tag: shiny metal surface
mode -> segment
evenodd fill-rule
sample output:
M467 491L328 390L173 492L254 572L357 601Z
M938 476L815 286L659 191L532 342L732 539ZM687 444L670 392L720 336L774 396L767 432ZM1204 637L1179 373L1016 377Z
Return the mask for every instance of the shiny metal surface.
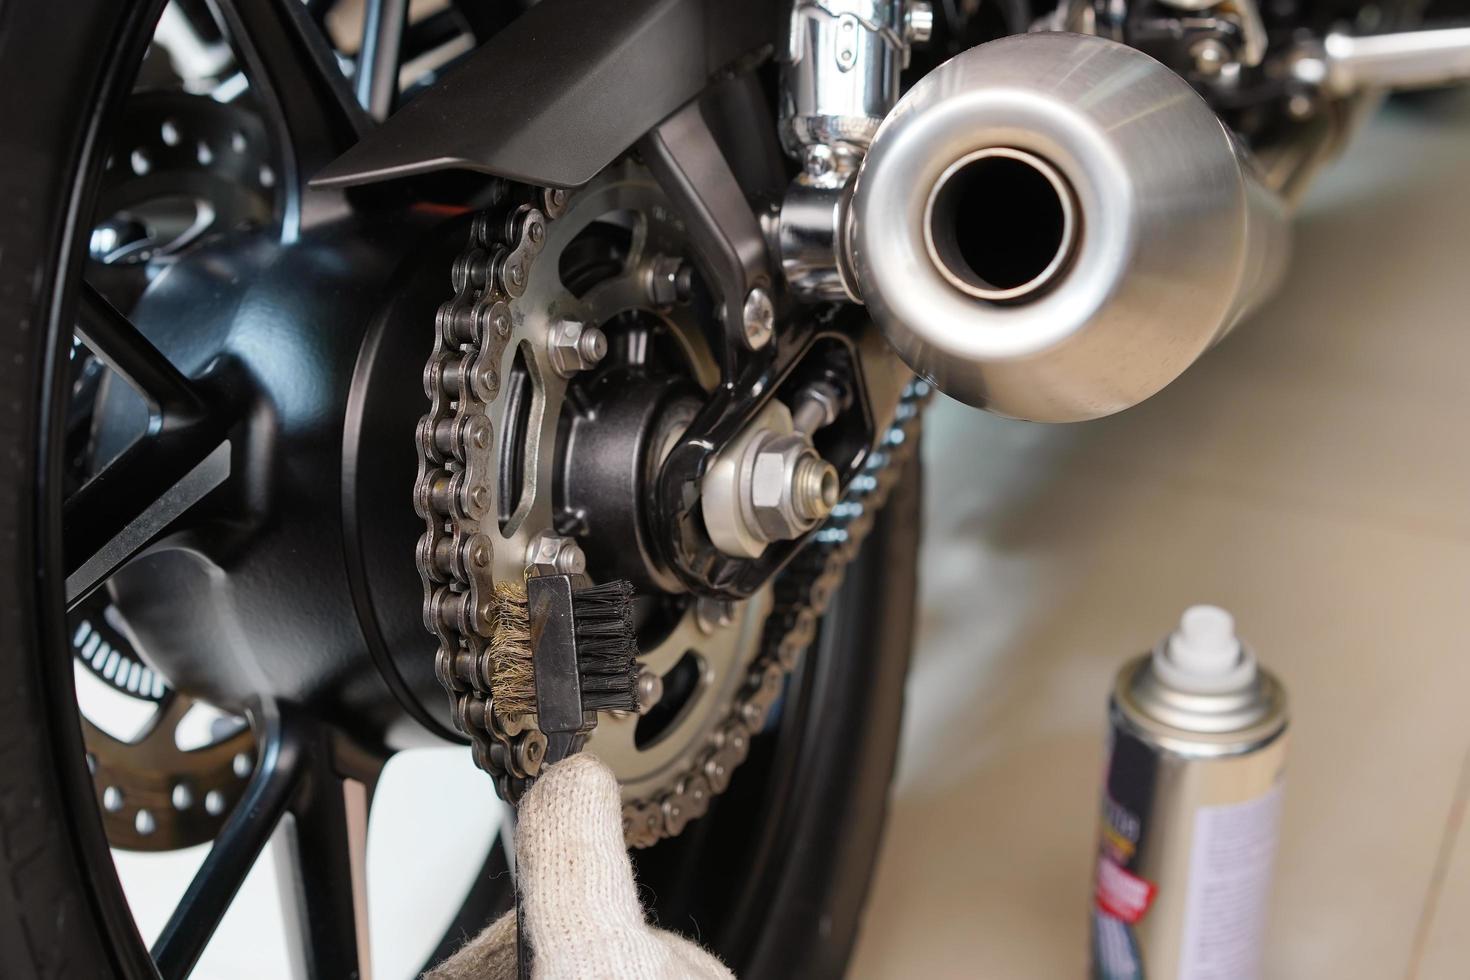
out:
M754 512L750 489L756 459L767 442L793 434L794 427L789 410L781 401L772 400L750 425L718 454L701 481L702 511L707 531L716 547L728 554L752 558L760 556L772 539L763 532Z
M1246 690L1210 695L1191 694L1167 686L1152 669L1153 655L1144 655L1120 670L1108 710L1114 732L1136 738L1151 749L1155 765L1147 810L1139 814L1146 829L1131 871L1157 888L1147 914L1134 926L1143 961L1158 975L1176 976L1184 960L1191 884L1201 809L1263 800L1281 789L1288 745L1286 693L1275 677L1262 668Z
M1008 147L988 147L965 155L949 166L932 185L926 202L922 225L925 249L940 274L955 288L979 299L995 301L1016 300L1044 290L1065 269L1076 249L1080 223L1072 190L1064 177L1046 159L1025 151ZM1024 280L1014 285L1003 285L989 280L971 266L958 242L956 217L958 210L951 199L960 192L967 175L987 161L1011 163L1029 169L1044 180L1055 200L1060 221L1049 258Z
M726 553L743 557L759 557L772 541L793 539L805 533L832 512L839 495L839 478L835 468L819 456L811 442L811 432L798 427L785 403L773 400L748 428L718 454L701 482L705 525L715 546Z
M1293 62L1293 75L1299 80L1320 86L1328 95L1340 97L1371 89L1407 89L1429 87L1470 79L1470 26L1464 27L1418 30L1365 36L1332 33L1318 46L1314 46Z
M859 300L845 261L845 249L842 244L852 187L851 174L830 173L816 177L802 174L789 186L779 214L777 236L780 259L787 285L804 300L840 302Z
M899 95L899 75L905 62L907 47L903 0L794 0L787 49L782 66L781 140L789 153L802 158L808 146L828 146L841 155L861 156ZM915 27L922 27L922 16L918 18Z
M910 44L927 42L933 34L934 10L925 0L793 0L788 49L782 63L780 136L786 151L803 162L803 173L790 185L778 216L776 238L785 278L794 292L803 300L841 302L859 299L844 261L843 235L854 173L879 126L898 100L900 73L908 63Z
M1001 39L967 51L934 71L908 92L879 131L859 173L851 208L850 257L858 289L886 336L911 367L956 398L1000 414L1039 421L1072 421L1106 416L1140 402L1175 379L1277 283L1287 254L1287 231L1280 202L1258 182L1249 160L1208 105L1176 74L1135 49L1097 37L1035 32ZM956 161L998 147L1039 158L1064 179L1077 213L1075 254L1040 288L1000 302L957 287L927 246L943 219L954 223L953 232L1003 255L1007 241L1036 231L1024 214L938 213L931 207L936 188ZM1004 188L989 187L981 197L1005 201Z
M765 289L758 286L748 291L742 306L742 337L747 346L753 350L759 350L768 344L774 336L775 322L775 311L773 302Z
M1211 758L1248 754L1279 736L1286 724L1286 693L1279 681L1265 669L1258 668L1255 678L1245 689L1205 694L1180 690L1165 683L1153 669L1153 653L1135 659L1119 672L1113 693L1115 709L1126 718L1130 727L1168 751L1193 758Z
M597 326L586 324L571 317L560 321L553 327L548 338L549 360L553 370L562 377L568 379L579 372L595 367L607 353L608 345L606 336Z

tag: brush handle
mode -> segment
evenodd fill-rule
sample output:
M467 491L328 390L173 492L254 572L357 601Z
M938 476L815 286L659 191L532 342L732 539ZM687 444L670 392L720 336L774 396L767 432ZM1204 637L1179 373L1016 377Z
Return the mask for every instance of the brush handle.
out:
M519 806L508 808L505 812L509 822L508 827L503 828L503 832L508 831L512 842L511 871L513 886L515 924L515 946L516 964L515 977L519 980L530 980L532 973L532 950L526 925L525 907L521 875L522 868L519 859Z
M568 574L530 577L526 583L528 617L537 710L537 727L550 738L557 733L575 733L583 727L584 722L577 648L572 579Z
M524 904L521 890L518 883L515 889L516 958L516 974L517 980L531 980L532 970L532 951L525 925Z

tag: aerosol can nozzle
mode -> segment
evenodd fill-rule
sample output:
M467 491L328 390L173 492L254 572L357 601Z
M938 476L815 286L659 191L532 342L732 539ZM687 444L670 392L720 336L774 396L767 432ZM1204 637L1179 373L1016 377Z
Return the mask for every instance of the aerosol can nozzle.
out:
M1176 630L1154 652L1154 669L1166 683L1181 690L1198 693L1223 693L1245 688L1254 680L1256 672L1255 659L1236 635L1234 618L1227 610L1211 605L1194 605L1185 611Z

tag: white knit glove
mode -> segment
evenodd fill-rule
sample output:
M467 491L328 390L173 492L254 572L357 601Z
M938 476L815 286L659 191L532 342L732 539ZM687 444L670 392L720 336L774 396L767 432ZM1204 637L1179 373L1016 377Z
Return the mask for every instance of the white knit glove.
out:
M613 773L596 758L581 753L545 770L520 802L516 832L516 854L525 921L533 951L534 980L568 980L595 977L611 980L734 980L730 971L711 954L680 936L649 926L640 905L623 836L619 790ZM516 972L514 912L503 916L426 976L424 980L514 980Z

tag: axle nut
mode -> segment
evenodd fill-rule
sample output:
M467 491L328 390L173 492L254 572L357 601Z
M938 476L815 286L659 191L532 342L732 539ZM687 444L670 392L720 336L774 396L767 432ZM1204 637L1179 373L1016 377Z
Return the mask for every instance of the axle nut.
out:
M804 534L818 520L827 516L837 501L838 476L834 467L821 458L802 436L794 435L770 439L756 455L751 474L750 499L755 520L769 540L788 540Z

